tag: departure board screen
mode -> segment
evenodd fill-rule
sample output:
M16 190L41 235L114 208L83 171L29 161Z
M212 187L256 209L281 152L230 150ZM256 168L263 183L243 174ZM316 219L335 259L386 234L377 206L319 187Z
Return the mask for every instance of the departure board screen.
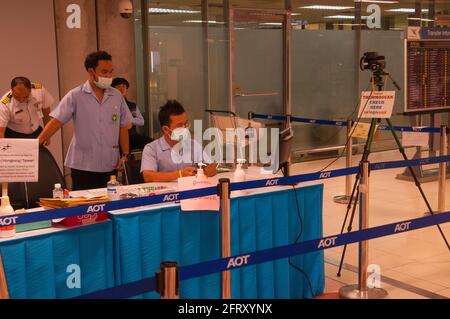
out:
M407 90L405 112L421 112L444 111L450 110L450 70L449 66L450 58L450 41L407 41L406 64L406 74Z

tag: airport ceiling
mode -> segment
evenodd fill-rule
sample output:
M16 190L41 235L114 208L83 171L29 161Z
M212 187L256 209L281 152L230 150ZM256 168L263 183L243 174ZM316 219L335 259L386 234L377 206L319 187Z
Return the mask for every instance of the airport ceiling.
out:
M292 4L292 12L296 14L296 19L302 20L306 20L310 23L321 23L331 21L329 16L354 15L354 0L348 0L335 1L329 0L315 0L311 1L299 0L291 0ZM191 10L191 13L185 14L181 12L176 14L166 13L151 13L150 18L151 24L155 23L163 25L179 24L180 21L193 20L198 21L201 9L201 0L149 0L148 4L150 8L157 8L179 10ZM375 1L362 0L363 14L366 10L367 6L373 3L378 3L381 7L383 16L407 15L412 13L393 11L385 11L395 9L411 9L415 8L416 0L382 1ZM283 9L285 0L230 0L234 6L252 8L277 9ZM223 21L223 0L209 0L209 20ZM442 14L445 10L450 11L450 0L434 0L437 14ZM301 8L312 5L321 6L341 6L346 8L330 10ZM420 1L423 9L428 9L429 5L432 0ZM424 11L425 18L428 14Z

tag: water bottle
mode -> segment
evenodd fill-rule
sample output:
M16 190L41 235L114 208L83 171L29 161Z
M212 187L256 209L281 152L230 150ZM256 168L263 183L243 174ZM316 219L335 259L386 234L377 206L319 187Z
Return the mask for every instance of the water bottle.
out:
M64 198L64 190L62 188L60 183L54 185L55 188L53 190L53 198L57 198L62 199Z
M110 177L110 181L107 184L107 194L108 198L112 201L119 200L120 198L119 190L120 184L116 179L116 176L114 175Z

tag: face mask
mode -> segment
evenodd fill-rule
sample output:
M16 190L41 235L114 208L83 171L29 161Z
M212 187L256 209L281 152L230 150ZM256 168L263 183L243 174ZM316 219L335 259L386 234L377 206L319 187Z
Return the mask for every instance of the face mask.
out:
M102 89L106 89L110 87L112 83L113 79L112 78L98 77L98 81L96 81L94 80L95 85L99 88Z
M181 140L186 141L188 140L190 136L190 132L189 129L185 128L176 128L176 129L172 131L171 138L172 141L180 142Z

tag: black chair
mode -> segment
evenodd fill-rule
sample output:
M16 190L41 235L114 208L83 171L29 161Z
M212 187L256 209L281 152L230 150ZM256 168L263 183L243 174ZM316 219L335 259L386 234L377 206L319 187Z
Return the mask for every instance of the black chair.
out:
M61 184L62 188L66 188L64 177L59 168L54 158L48 149L44 147L40 147L39 152L39 178L38 182L32 183L10 183L8 193L11 200L11 204L14 209L27 208L34 208L39 206L37 203L40 198L50 198L53 196L52 192L56 183Z
M124 165L125 181L126 185L140 184L144 183L144 180L142 174L140 173L141 165L141 160L128 160Z

